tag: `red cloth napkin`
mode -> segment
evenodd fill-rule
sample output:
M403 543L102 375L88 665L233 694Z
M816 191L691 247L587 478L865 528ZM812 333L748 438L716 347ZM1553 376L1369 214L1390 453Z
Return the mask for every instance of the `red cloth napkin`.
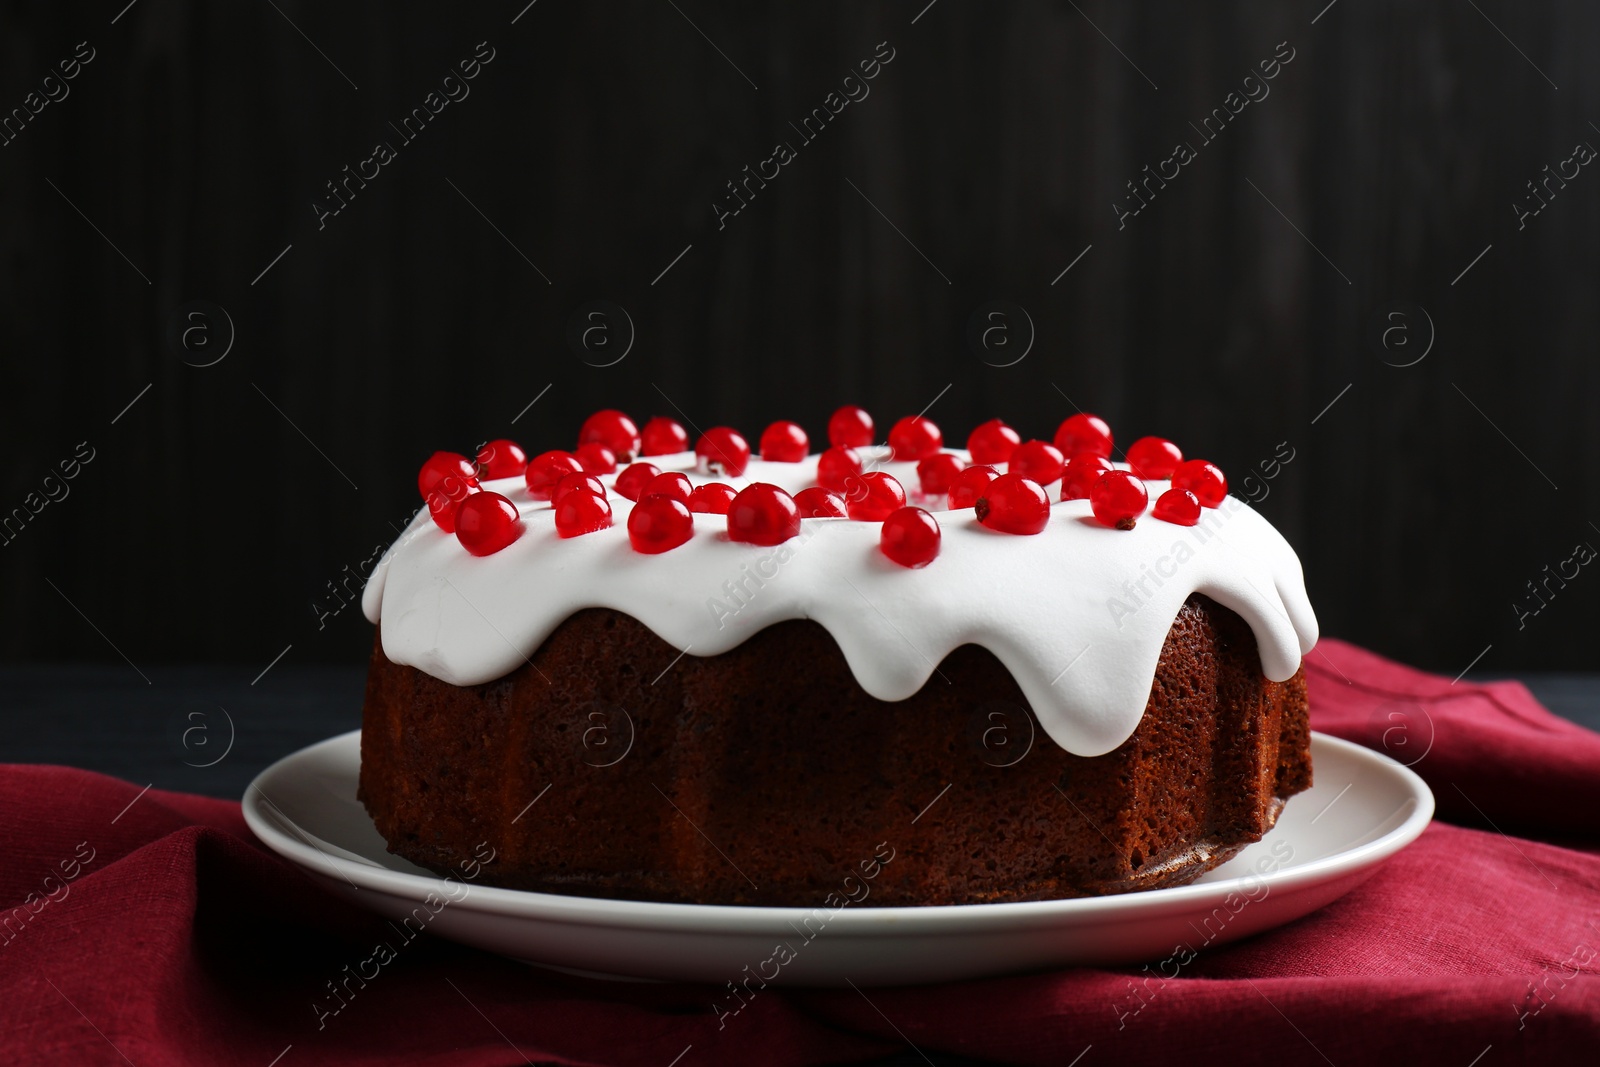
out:
M1175 980L1149 982L1139 968L1080 970L936 986L866 991L767 990L720 1031L706 987L598 982L562 977L435 939L420 939L320 1030L315 1009L329 979L386 935L381 920L318 888L254 841L235 803L149 790L85 771L41 766L0 767L0 902L11 911L0 913L0 1062L277 1067L328 1064L496 1065L525 1063L650 1065L848 1063L919 1052L926 1057L1053 1065L1161 1062L1259 1064L1387 1062L1403 1050L1407 1063L1489 1067L1511 1063L1594 1062L1600 1029L1600 737L1547 713L1518 683L1452 684L1329 639L1309 658L1315 728L1389 751L1430 781L1442 818L1357 890L1308 918L1238 944L1205 950Z

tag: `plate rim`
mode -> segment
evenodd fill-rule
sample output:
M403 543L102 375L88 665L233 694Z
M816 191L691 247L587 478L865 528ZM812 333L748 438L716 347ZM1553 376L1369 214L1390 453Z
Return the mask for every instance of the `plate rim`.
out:
M986 930L1023 928L1035 922L1054 925L1065 919L1107 914L1126 920L1172 908L1181 910L1201 899L1221 897L1246 886L1249 875L1231 879L1104 896L976 904L853 906L830 910L829 928L856 935L920 935L981 922ZM452 910L477 912L504 918L660 932L766 933L776 924L797 920L827 907L821 902L810 907L792 906L692 904L562 895L459 882L471 891L451 901ZM264 846L306 871L328 880L329 865L356 889L419 902L445 882L444 877L391 870L327 841L292 821L280 808L277 815L262 810L258 798L277 808L262 787L322 749L359 746L360 728L313 743L275 761L252 779L240 801L245 823ZM1367 842L1302 865L1253 876L1278 892L1291 892L1369 870L1414 841L1432 821L1436 803L1429 785L1409 767L1360 744L1311 730L1311 746L1329 748L1392 777L1410 794L1411 811L1393 828ZM331 853L296 839L296 833L361 861L338 864Z

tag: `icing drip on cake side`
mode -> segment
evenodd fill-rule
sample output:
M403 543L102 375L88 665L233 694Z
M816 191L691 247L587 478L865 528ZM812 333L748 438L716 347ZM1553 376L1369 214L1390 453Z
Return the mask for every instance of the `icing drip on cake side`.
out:
M813 619L831 632L862 689L882 700L906 699L928 682L945 656L962 644L978 644L993 653L1014 676L1047 734L1065 750L1088 757L1112 751L1134 732L1145 708L1166 634L1187 596L1198 591L1240 614L1254 631L1265 677L1282 682L1293 675L1319 636L1297 556L1279 533L1247 504L1231 496L1193 528L1162 522L1146 514L1130 532L1096 523L1086 500L1053 503L1047 528L1032 537L997 533L979 525L972 509L934 511L943 531L940 554L929 566L914 571L889 562L878 549L879 523L837 519L803 519L801 536L775 548L728 541L725 515L695 514L693 538L660 556L633 552L625 529L631 502L611 491L616 475L606 475L614 526L568 540L557 537L551 505L530 500L520 478L483 483L517 504L528 531L494 556L474 557L433 524L424 508L376 568L363 595L363 612L381 627L385 656L458 686L499 679L522 664L562 621L582 608L607 607L633 616L671 644L696 656L717 655L779 620ZM770 482L793 492L815 484L816 455L794 464L752 460L740 479L696 474L692 453L647 458L664 471L683 471L695 482ZM885 449L859 449L868 466L896 476L917 504L915 463L882 461ZM1151 500L1169 483L1150 481Z

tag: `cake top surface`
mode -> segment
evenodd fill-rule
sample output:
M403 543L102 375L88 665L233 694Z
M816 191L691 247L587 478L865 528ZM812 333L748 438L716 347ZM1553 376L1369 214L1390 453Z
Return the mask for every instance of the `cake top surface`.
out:
M363 594L363 610L380 627L385 656L455 685L481 684L513 672L569 615L588 607L610 608L630 615L686 654L712 657L780 620L814 619L833 635L861 688L881 700L904 700L926 684L944 684L937 666L955 648L970 643L989 649L1013 675L1047 735L1069 752L1092 757L1113 750L1135 731L1146 706L1166 634L1189 595L1201 593L1242 615L1255 635L1265 677L1289 680L1319 637L1298 559L1283 537L1245 501L1218 492L1190 526L1180 505L1174 522L1158 518L1169 478L1118 476L1143 486L1158 509L1142 511L1129 529L1106 524L1100 497L1056 500L1067 479L1052 484L1042 529L1032 534L1001 532L991 503L988 526L977 517L986 507L950 508L946 494L919 494L918 462L898 459L888 445L855 449L864 469L888 474L938 523L932 561L903 566L879 547L888 530L884 522L845 517L800 518L797 533L775 544L753 544L730 537L730 515L650 506L673 526L689 515L687 538L660 552L639 551L629 532L637 492L622 471L598 473L611 523L571 536L571 514L599 507L569 508L558 532L557 512L535 474L483 478L481 485L516 528L510 542L481 556L466 550L468 517L454 536L424 507L377 565ZM761 482L796 494L818 484L818 453L789 463L751 458L737 476L686 450L644 458L663 472L681 472L695 486L717 481L738 490ZM853 504L866 492L858 479L846 487ZM966 450L941 450L966 464Z

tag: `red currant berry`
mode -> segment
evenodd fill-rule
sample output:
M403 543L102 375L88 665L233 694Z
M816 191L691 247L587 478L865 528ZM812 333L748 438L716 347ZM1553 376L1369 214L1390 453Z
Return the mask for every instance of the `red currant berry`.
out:
M949 493L949 508L954 509L974 507L986 487L999 476L994 467L987 465L969 465L953 480Z
M574 453L585 471L592 474L607 474L615 472L617 468L617 459L615 453L604 445L594 442L590 442L579 446Z
M1111 463L1101 456L1089 453L1078 453L1068 462L1062 475L1061 500L1089 499L1094 485L1102 474L1114 469Z
M1061 478L1065 465L1064 454L1053 445L1039 440L1031 440L1021 445L1013 452L1007 472L1020 474L1043 486L1051 484Z
M795 423L786 421L773 422L764 432L760 440L760 455L763 460L777 462L799 462L807 456L809 449L809 441L804 429Z
M595 476L585 473L570 473L565 475L555 484L550 497L552 505L558 504L567 493L574 491L586 491L605 498L607 495L603 485Z
M872 418L864 409L852 406L843 406L836 410L830 418L828 425L828 438L830 446L853 448L864 447L873 443L874 425Z
M1058 427L1052 443L1069 459L1081 453L1087 453L1105 458L1111 456L1113 451L1113 437L1108 424L1096 415L1081 413L1069 417Z
M449 478L453 478L463 485L446 488L446 495L464 495L463 489L478 486L477 469L467 457L458 453L440 451L433 454L420 469L417 482L420 495L426 500L442 482Z
M844 518L848 516L848 510L844 498L834 491L818 486L802 489L794 498L801 518Z
M861 475L863 465L858 453L852 447L836 445L823 452L818 459L817 482L821 487L837 492L843 490L848 479Z
M628 461L638 454L641 446L641 438L637 425L625 414L616 410L606 409L595 413L585 420L579 432L578 444L598 443L611 450L615 457L623 461Z
M727 515L731 503L737 492L732 486L719 482L710 482L694 488L689 497L688 504L690 512Z
M1168 479L1183 460L1182 451L1171 441L1156 437L1142 437L1128 447L1126 455L1128 464L1139 477L1148 480Z
M926 510L909 506L898 509L885 518L880 533L880 550L892 561L902 566L915 569L926 566L938 555L941 541L941 531L936 519Z
M635 551L647 554L658 554L677 547L690 539L693 531L693 520L688 506L680 500L665 495L653 495L642 498L630 512L627 522L630 543Z
M459 504L469 495L480 491L480 484L475 474L476 469L466 457L457 453L437 452L424 464L419 473L418 484L433 520L442 531L449 533L455 531L455 512Z
M672 419L658 416L650 419L642 429L640 455L647 456L671 454L689 451L689 440L688 433L682 425Z
M531 460L525 470L525 482L530 497L537 500L550 500L556 483L568 473L583 473L582 465L576 456L568 452L556 450L543 453Z
M906 499L904 490L899 481L887 473L875 471L866 473L851 481L845 492L848 514L851 519L867 521L881 521L894 511L904 506Z
M1031 535L1040 533L1047 524L1049 516L1049 500L1044 490L1039 484L1020 474L1008 473L994 479L983 491L975 506L978 521L990 529L1006 533Z
M555 507L555 524L558 535L564 539L608 528L614 523L609 502L595 494L581 490L567 493Z
M685 474L676 471L658 474L645 484L639 495L639 501L654 495L664 495L687 505L693 490L692 484Z
M525 451L515 442L505 439L499 439L486 443L479 451L476 458L481 477L487 479L497 479L521 476L524 472L528 461Z
M1158 498L1152 510L1153 518L1183 526L1194 526L1198 524L1201 512L1201 504L1194 493L1185 489L1173 488L1165 491Z
M614 487L619 494L627 499L635 501L639 499L646 485L662 472L653 464L645 462L636 462L627 467L615 478Z
M936 424L922 415L900 419L890 431L889 442L894 458L901 460L920 460L938 452L943 446L942 433Z
M1105 525L1124 530L1132 530L1148 503L1148 493L1141 480L1129 471L1114 469L1103 474L1096 482L1090 493L1091 508L1096 519Z
M1171 478L1173 488L1187 490L1193 493L1202 506L1213 509L1221 505L1227 494L1227 481L1221 470L1210 462L1199 459L1183 461L1173 472Z
M1003 464L1009 461L1012 453L1021 442L1020 434L999 419L992 419L974 428L967 441L967 447L973 463L990 464Z
M732 501L728 512L727 531L729 538L734 541L768 546L780 544L798 535L800 524L799 512L794 498L780 487L767 483L755 482L740 490Z
M948 452L940 452L919 461L917 468L921 493L930 496L943 495L948 493L955 478L967 466L958 456Z
M485 556L495 553L516 541L524 532L524 524L516 507L508 498L494 492L477 492L464 499L455 511L455 533L458 540L467 551L475 556Z
M751 456L751 450L746 440L736 431L727 427L714 427L701 436L695 448L700 469L715 474L737 477L743 473Z
M476 482L469 486L459 479L451 478L438 485L426 501L431 518L444 533L454 532L456 528L456 513L460 504L471 496L484 492ZM453 488L455 495L450 495Z

